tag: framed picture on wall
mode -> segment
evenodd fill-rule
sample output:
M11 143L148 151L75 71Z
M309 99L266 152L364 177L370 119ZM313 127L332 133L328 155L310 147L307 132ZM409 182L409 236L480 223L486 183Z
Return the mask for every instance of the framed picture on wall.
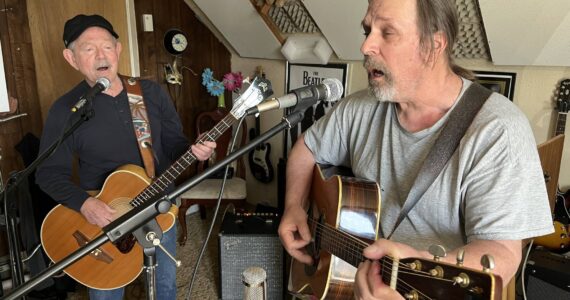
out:
M348 64L334 63L324 65L316 64L297 64L287 62L285 81L286 93L290 93L292 90L306 86L320 84L325 78L337 78L343 85L343 92L342 97L346 96L347 78ZM305 112L304 119L298 124L290 129L285 137L284 150L288 151L295 142L298 136L312 125L317 120L322 117L325 113L333 107L335 103L331 103L324 101L320 101L313 106L308 108ZM285 114L290 113L289 109L284 111ZM286 152L283 157L286 157Z
M335 78L341 81L343 85L343 92L342 97L346 96L348 71L348 64L333 63L324 65L316 64L299 64L287 62L286 66L285 83L286 93L290 93L292 90L306 86L320 84L325 78ZM278 210L283 213L284 205L285 185L286 187L285 176L286 164L288 153L292 146L296 141L300 134L308 128L334 106L334 103L330 103L325 101L321 101L306 110L302 121L283 133L283 152L278 164ZM288 115L291 111L291 109L286 109L283 114Z
M477 82L493 91L501 94L513 101L514 94L514 90L516 78L516 73L504 72L480 71L473 71L475 74Z

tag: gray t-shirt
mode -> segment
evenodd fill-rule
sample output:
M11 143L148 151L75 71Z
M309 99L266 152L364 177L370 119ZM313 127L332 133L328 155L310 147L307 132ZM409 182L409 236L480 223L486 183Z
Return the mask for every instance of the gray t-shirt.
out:
M427 250L430 245L439 244L449 249L454 249L476 239L497 240L518 240L551 233L553 229L547 194L536 145L528 120L514 104L500 94L493 93L480 110L462 139L458 148L436 179L395 231L392 240L409 244L420 250ZM381 189L381 233L387 235L392 231L403 204L425 159L448 118L451 110L432 127L414 133L408 132L399 124L395 104L378 102L364 90L351 95L337 104L334 109L305 132L305 143L312 152L317 163L350 167L356 176L378 182ZM460 98L471 82L464 79Z

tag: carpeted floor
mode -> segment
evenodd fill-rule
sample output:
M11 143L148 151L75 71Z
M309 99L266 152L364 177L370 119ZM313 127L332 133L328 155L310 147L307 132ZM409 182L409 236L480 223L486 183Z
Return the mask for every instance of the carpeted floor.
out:
M177 245L177 259L181 260L182 264L177 271L177 288L178 294L177 299L186 299L188 292L188 288L202 244L206 237L213 215L213 210L208 210L207 219L202 221L198 213L194 213L187 216L188 239L184 246ZM192 291L191 299L218 299L219 270L218 253L218 234L223 214L225 208L222 207L217 219L205 253L202 259ZM131 300L146 299L144 272L140 277L126 288L125 295L125 299ZM68 293L68 299L75 300L81 300L88 299L87 289L79 285L75 293Z

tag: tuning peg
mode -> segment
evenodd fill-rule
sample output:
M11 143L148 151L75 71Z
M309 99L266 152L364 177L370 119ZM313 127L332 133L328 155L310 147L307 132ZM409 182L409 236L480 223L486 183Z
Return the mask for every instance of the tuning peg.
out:
M457 265L458 266L463 266L465 251L463 248L459 250L456 257Z
M465 288L469 286L471 281L468 275L462 272L458 276L454 276L453 279L454 285L457 284L463 288Z
M439 245L431 245L428 250L430 254L432 254L434 257L434 261L439 261L441 257L446 257L447 254L445 249L443 246Z
M487 254L486 254L484 255L483 255L480 262L483 267L483 271L488 273L492 272L490 271L495 268L495 264L494 259L491 255Z
M411 290L413 291L408 292L403 295L405 299L414 300L419 300L419 293L415 290Z

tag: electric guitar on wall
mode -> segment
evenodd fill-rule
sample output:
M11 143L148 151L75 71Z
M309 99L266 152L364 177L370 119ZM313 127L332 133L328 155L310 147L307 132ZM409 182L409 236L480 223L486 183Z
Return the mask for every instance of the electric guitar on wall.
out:
M249 152L248 158L250 169L254 177L259 181L263 183L268 183L272 181L274 176L274 171L273 166L270 160L271 144L264 142L255 147L255 149ZM252 140L260 135L260 115L255 116L255 128L251 128L249 132L250 140ZM256 67L256 76L261 76L259 77L265 78L265 74L263 71L261 66Z
M132 235L115 244L108 242L68 267L64 271L77 281L91 288L106 290L121 287L136 279L143 269L143 251ZM168 186L194 162L196 158L189 149L170 167L161 175L153 181L147 177L144 169L136 165L126 165L122 166L108 176L101 190L95 197L117 210L119 216L146 202L155 200ZM58 205L48 213L42 224L41 233L41 242L46 253L52 261L58 262L77 250L90 241L103 234L100 228L87 222L81 214L62 205ZM235 102L231 111L212 129L200 138L197 142L214 141L242 117L247 109L258 104L273 93L271 85L267 80L260 78L255 78L251 84ZM170 211L166 214L159 215L156 219L162 230L166 231L174 226L178 208L173 205Z
M535 238L534 241L537 245L547 248L554 251L561 250L566 250L570 245L570 237L569 233L570 221L570 214L568 209L570 206L570 189L563 193L558 189L556 196L553 217L555 232L548 235ZM554 132L554 137L565 133L567 115L570 108L570 79L565 79L560 82L559 90L556 98L557 120Z
M306 248L315 262L311 267L292 259L289 292L302 299L353 299L353 284L356 268L360 262L364 261L363 250L377 238L380 210L380 194L378 185L374 182L366 181L351 177L333 175L330 169L325 170L316 165L314 171L310 195L311 207L308 214L308 222L312 236L312 241ZM457 265L421 258L406 258L398 259L386 256L380 260L383 281L407 299L501 299L502 281L500 277L492 274L488 268L482 271L462 267L463 257L461 253L457 260ZM481 260L484 265L492 259L486 256Z
M271 146L269 143L262 143L254 148L256 149L249 152L249 163L251 171L254 177L261 182L268 183L272 181L274 176L274 172L272 164L270 160L270 156ZM255 128L250 128L250 141L260 135L260 124L259 115L255 119Z

